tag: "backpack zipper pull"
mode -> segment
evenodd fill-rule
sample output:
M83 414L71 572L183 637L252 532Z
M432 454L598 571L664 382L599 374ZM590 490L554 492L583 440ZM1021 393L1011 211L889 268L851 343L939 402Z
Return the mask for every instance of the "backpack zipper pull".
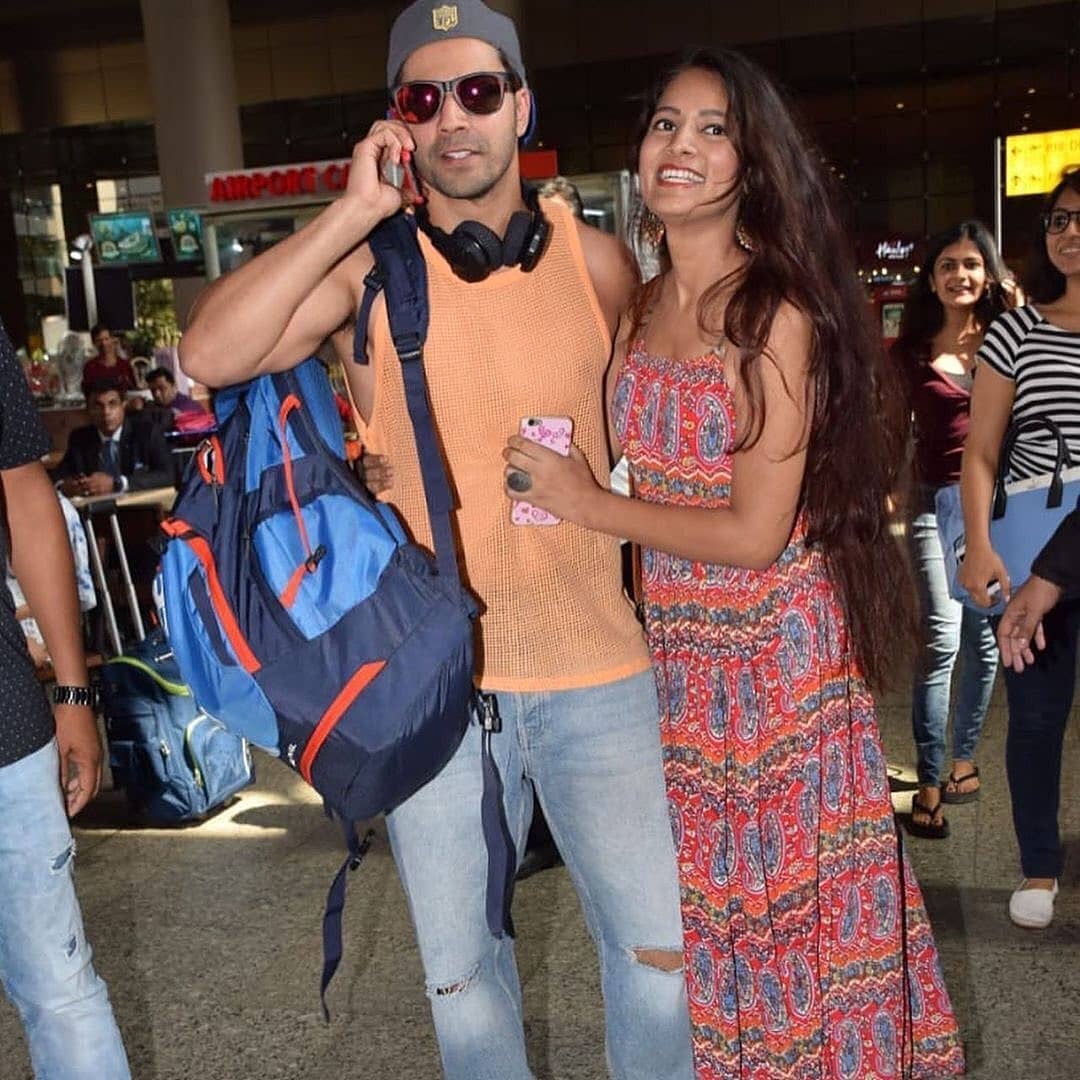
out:
M320 544L305 561L305 568L308 573L314 573L317 569L319 564L328 552L324 545Z

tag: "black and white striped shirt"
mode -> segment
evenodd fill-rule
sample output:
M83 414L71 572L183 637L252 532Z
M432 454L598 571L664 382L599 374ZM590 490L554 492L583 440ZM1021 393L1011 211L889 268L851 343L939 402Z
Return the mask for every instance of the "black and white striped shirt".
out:
M1002 313L988 328L977 359L1016 384L1011 418L1018 423L1036 417L1046 417L1056 423L1064 436L1074 465L1080 465L1080 332L1067 331L1050 323L1030 304ZM1014 448L1010 465L1011 479L1024 479L1053 472L1056 456L1056 442L1046 429L1034 429L1021 434Z

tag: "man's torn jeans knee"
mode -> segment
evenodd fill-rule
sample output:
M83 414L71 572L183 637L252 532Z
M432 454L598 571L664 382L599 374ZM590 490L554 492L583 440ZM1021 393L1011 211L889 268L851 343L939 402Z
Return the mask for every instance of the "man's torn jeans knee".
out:
M681 973L683 969L683 955L681 950L638 947L627 950L632 959L639 964L667 973Z
M475 981L479 973L479 967L475 967L465 978L433 987L428 992L435 997L442 998L451 997L465 992Z

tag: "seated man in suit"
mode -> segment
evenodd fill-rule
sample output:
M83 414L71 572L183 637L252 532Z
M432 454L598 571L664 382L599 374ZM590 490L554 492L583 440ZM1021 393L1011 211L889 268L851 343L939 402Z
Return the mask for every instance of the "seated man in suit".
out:
M54 473L64 494L71 496L101 495L170 486L173 482L173 469L169 449L161 432L155 425L125 414L124 399L115 381L104 380L86 387L87 411L92 424L71 431L65 455Z
M146 382L157 405L171 410L174 419L183 414L193 414L199 416L207 416L208 412L202 404L189 396L178 391L174 374L168 368L160 367L149 372L146 378Z

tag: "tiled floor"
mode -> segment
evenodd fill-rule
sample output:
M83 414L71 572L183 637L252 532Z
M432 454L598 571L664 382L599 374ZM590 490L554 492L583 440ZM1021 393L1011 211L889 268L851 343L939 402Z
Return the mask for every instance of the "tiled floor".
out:
M348 951L330 996L333 1021L325 1026L319 1010L320 920L326 889L341 856L338 836L309 792L281 765L260 757L258 785L226 812L194 829L150 831L126 827L118 799L105 795L79 830L79 888L100 971L108 980L137 1080L400 1080L439 1077L416 949L383 831L351 884L346 916ZM1074 722L1068 736L1061 814L1070 856L1054 926L1044 933L1023 932L1009 924L1004 909L1018 874L1002 764L1005 716L998 693L980 752L985 794L977 804L949 809L953 835L945 842L910 840L909 847L931 911L948 982L967 1042L972 1078L1002 1080L1080 1077L1080 732ZM555 869L522 883L515 906L530 1053L537 1077L561 1080L603 1080L603 1029L595 960L566 872ZM21 1080L30 1075L17 1016L0 1002L0 1079ZM894 700L881 708L882 727L891 763L911 766L906 704Z

